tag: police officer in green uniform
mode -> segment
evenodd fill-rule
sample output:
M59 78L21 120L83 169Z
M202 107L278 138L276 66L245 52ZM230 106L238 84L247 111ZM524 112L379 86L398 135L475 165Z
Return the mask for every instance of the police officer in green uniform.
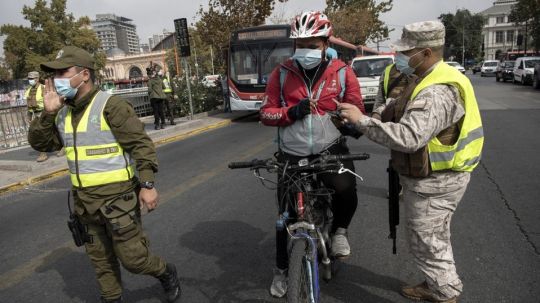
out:
M88 52L73 46L66 46L59 52L54 61L41 64L42 70L54 73L54 79L46 79L44 91L44 111L40 118L30 123L29 142L34 149L45 152L65 148L71 179L76 215L87 231L85 248L95 270L103 302L121 302L122 290L120 264L131 273L149 275L159 279L165 291L168 302L176 302L181 292L175 266L150 252L148 242L141 225L141 209L153 210L158 204L158 194L154 186L154 173L158 171L155 148L130 104L125 100L101 91L94 84L94 59Z
M164 103L165 111L166 111L166 115L169 119L171 125L176 125L176 124L174 120L175 103L173 91L168 78L169 77L164 74L163 70L159 70L158 72L158 76L162 79L163 88L163 92L167 98Z
M35 119L39 118L43 110L43 85L39 81L39 72L35 71L28 72L28 80L29 86L26 90L24 94L25 99L27 103L27 121L30 122ZM47 160L48 156L46 152L41 152L36 160L38 162L42 162Z

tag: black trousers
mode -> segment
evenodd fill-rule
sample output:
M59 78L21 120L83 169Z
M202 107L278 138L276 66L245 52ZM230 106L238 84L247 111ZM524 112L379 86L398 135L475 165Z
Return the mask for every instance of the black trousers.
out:
M154 123L156 126L160 125L160 121L161 119L161 124L165 124L164 106L164 102L166 102L166 100L162 99L151 99L150 102L153 109L154 117Z
M164 108L166 113L165 114L169 119L171 123L174 122L174 111L175 109L174 98L171 93L166 93L167 98L168 99L164 100Z
M333 223L331 232L335 232L339 228L348 228L351 222L357 208L358 202L355 176L348 173L341 174L333 173L318 174L318 177L326 187L335 191L332 197L332 201ZM287 232L284 228L283 230L276 230L276 266L281 269L288 269L287 236ZM332 154L349 154L349 149L344 141L333 145L327 150ZM279 215L281 215L286 209L290 213L295 211L288 209L287 202L287 198L283 198L283 189L278 186ZM283 153L277 156L280 162L288 160L291 163L297 163L301 158L306 158ZM353 161L343 161L344 167L354 172L354 165ZM307 157L314 158L317 156Z

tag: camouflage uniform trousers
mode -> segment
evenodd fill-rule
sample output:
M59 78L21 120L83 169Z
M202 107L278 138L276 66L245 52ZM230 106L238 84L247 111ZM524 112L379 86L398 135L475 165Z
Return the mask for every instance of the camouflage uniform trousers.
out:
M95 270L101 294L104 299L111 300L121 297L122 291L121 275L119 262L130 272L136 274L143 274L158 277L165 272L166 264L162 258L152 254L149 250L149 243L143 231L137 195L133 192L127 196L132 199L125 199L121 197L108 205L113 211L109 213L103 206L93 214L89 214L84 208L80 199L75 198L75 210L81 221L88 229L88 233L92 238L92 243L85 243L86 251Z
M439 299L443 300L459 296L463 289L463 285L456 271L450 239L450 224L453 215L466 190L470 177L470 173L458 173L449 178L455 184L441 184L435 191L433 186L428 188L423 192L421 187L412 185L414 179L402 177L403 193L403 202L405 207L407 238L411 252L419 268L424 274L429 287Z

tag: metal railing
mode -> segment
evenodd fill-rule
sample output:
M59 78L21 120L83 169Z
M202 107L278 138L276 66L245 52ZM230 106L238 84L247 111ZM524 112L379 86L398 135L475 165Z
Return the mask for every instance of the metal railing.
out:
M28 145L27 136L29 125L27 121L27 109L26 105L9 106L0 107L0 150L5 150L16 147ZM152 114L152 109L148 97L148 91L147 87L139 88L119 90L111 92L114 95L122 97L132 104L136 113L140 117L146 116Z
M148 87L142 87L140 88L136 88L119 90L115 90L110 93L114 95L121 97L125 99L130 102L135 110L136 114L140 117L151 115L153 111L149 101L148 94Z
M28 144L27 135L29 125L27 121L27 107L23 105L24 106L16 106L0 109L0 150L3 150Z

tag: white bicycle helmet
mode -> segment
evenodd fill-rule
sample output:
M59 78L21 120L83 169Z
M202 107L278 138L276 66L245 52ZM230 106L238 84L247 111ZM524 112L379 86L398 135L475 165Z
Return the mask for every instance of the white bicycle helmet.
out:
M297 16L296 17L291 26L291 33L290 38L295 39L301 38L320 37L331 37L333 30L333 28L327 16L321 12L313 11L305 12Z

